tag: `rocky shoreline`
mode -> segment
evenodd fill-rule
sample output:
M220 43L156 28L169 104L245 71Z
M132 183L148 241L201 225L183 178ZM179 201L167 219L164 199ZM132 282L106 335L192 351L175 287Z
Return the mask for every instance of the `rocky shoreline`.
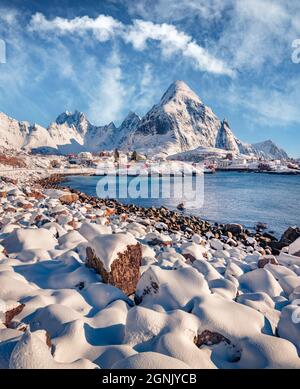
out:
M44 188L61 189L65 189L77 195L80 202L84 204L89 204L96 208L100 208L103 206L112 207L118 215L123 214L134 215L145 219L150 222L153 226L158 223L163 223L157 230L171 233L182 232L187 238L191 238L193 234L208 235L212 238L221 239L225 242L229 240L229 244L234 246L238 241L247 246L252 246L252 237L258 245L262 254L271 255L269 254L278 255L283 247L287 246L293 242L293 226L284 232L281 239L277 239L274 235L266 231L267 227L261 223L258 223L254 232L249 230L238 224L227 224L211 223L193 215L187 215L182 212L170 210L165 207L155 208L156 207L146 208L140 207L132 204L126 205L114 199L101 199L91 196L67 186L61 185L67 176L56 174L35 182Z
M252 233L239 224L211 224L196 217L163 208L143 208L132 205L124 205L114 200L102 200L59 185L64 176L56 175L34 182L21 183L1 177L0 185L0 368L24 369L43 368L93 369L98 368L163 368L225 369L300 368L300 327L294 319L299 314L300 282L300 229L291 227L279 241L263 230Z

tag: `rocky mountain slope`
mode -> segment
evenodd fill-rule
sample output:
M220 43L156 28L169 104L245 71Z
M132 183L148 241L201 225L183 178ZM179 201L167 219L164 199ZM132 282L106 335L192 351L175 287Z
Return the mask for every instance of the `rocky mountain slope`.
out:
M200 147L222 149L237 154L252 154L266 158L287 159L287 154L276 146L272 141L268 141L253 145L242 142L235 136L226 120L220 121L210 107L205 106L198 96L182 81L176 81L171 85L158 103L142 118L133 112L129 113L120 126L116 127L113 122L104 126L96 126L90 123L86 116L82 113L77 111L73 113L67 111L58 116L55 122L51 123L47 129L36 124L31 125L27 122L19 122L0 112L0 145L4 147L62 154L84 151L97 151L118 148L124 150L136 150L149 155L161 153L167 155L171 155L196 149Z
M179 80L171 85L163 96L160 102L156 105L144 116L134 132L134 136L131 143L125 141L121 146L124 148L134 148L146 152L150 149L156 152L164 152L168 154L172 154L193 149L201 145L208 147L212 147L216 144L216 139L220 126L220 122L210 108L205 106L199 98L187 85Z
M286 152L282 149L277 146L273 141L269 140L266 141L254 144L253 147L256 152L260 157L268 159L272 158L279 159L288 159L288 156Z

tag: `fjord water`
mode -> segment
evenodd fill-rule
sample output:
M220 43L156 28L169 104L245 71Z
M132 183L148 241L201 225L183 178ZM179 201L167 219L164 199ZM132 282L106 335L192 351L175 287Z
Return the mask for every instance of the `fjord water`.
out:
M204 205L190 207L186 202L186 213L196 215L213 222L226 223L240 223L251 229L259 222L267 223L269 229L279 236L288 226L300 225L300 176L229 172L218 172L213 175L205 175L204 182ZM116 198L125 204L133 204L145 207L153 207L165 206L173 210L180 203L180 199L163 199L139 198L135 199L129 198L125 199L118 196L119 190L122 185L127 185L121 176L118 185ZM104 177L92 176L68 176L63 184L96 197L96 183ZM152 178L144 177L145 181Z

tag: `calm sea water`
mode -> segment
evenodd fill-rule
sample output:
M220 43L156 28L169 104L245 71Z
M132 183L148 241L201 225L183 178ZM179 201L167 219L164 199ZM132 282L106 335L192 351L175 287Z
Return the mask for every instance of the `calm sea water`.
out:
M200 207L190 206L186 203L187 208L185 212L189 214L194 214L210 221L222 223L240 223L251 229L259 222L267 223L269 231L273 231L279 236L287 227L295 225L300 225L300 176L276 175L248 173L228 172L219 172L213 175L205 175L204 182L204 204ZM93 176L69 176L63 184L91 195L96 196L96 185L101 177ZM127 204L130 203L145 207L157 206L165 206L171 209L175 209L180 200L168 199L122 199L120 201ZM118 189L127 184L120 178ZM144 180L151 180L145 176ZM118 194L114 197L119 198Z

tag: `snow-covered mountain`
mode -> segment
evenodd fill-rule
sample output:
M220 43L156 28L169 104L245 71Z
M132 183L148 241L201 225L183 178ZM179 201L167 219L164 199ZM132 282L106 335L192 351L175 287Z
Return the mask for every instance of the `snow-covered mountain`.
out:
M90 123L85 114L77 111L73 113L67 111L61 114L57 118L47 129L36 124L31 125L27 122L20 122L0 112L0 146L12 148L64 154L85 151L93 151L110 150L116 148L124 150L136 150L148 154L158 154L171 155L201 148L211 148L222 149L237 154L251 154L265 158L287 159L287 154L276 146L272 141L268 141L253 145L242 142L234 134L226 120L220 121L210 107L205 106L198 96L182 81L176 81L170 85L158 104L154 105L148 113L142 118L133 112L129 113L120 126L116 127L113 122L104 126L96 126Z
M0 145L7 148L18 149L31 150L44 153L54 153L65 154L83 151L96 151L113 148L115 143L117 129L113 123L103 126L95 126L91 124L83 113L76 111L72 113L66 111L57 117L56 121L50 124L47 129L36 124L31 126L28 122L19 122L0 112Z
M134 143L132 138L134 133L136 129L139 125L141 121L140 117L135 113L133 112L129 112L129 113L122 123L120 127L117 129L116 134L116 143L118 147L122 146L122 145Z
M252 145L257 155L258 156L262 158L271 159L280 159L278 160L284 159L288 159L288 155L287 154L284 150L280 148L271 140L268 140L263 142L257 143Z
M129 140L126 139L121 145L122 148L135 149L148 153L150 149L154 153L162 152L166 154L172 154L193 149L201 145L208 147L214 147L216 142L217 135L221 124L217 117L210 108L205 106L196 94L182 81L175 81L168 89L162 97L160 102L156 105L143 117Z
M76 111L73 113L67 111L58 116L58 117L54 123L50 124L48 130L57 145L57 149L62 153L66 153L82 151L96 151L113 148L114 136L116 129L114 122L104 126L96 126L91 124L83 113Z
M135 149L145 153L172 155L198 149L208 148L207 147L226 150L235 154L253 155L270 159L277 158L284 159L288 158L287 154L273 143L268 141L261 144L253 145L243 142L235 136L228 123L227 120L220 121L210 107L205 106L198 96L182 81L175 81L168 89L162 97L160 102L156 105L139 121L135 130L130 129L130 136L125 136L118 146L123 149Z
M228 123L225 119L221 124L221 126L219 130L218 129L218 133L215 145L216 148L233 151L233 152L238 153L240 152L238 142L238 140L233 133L230 128Z

